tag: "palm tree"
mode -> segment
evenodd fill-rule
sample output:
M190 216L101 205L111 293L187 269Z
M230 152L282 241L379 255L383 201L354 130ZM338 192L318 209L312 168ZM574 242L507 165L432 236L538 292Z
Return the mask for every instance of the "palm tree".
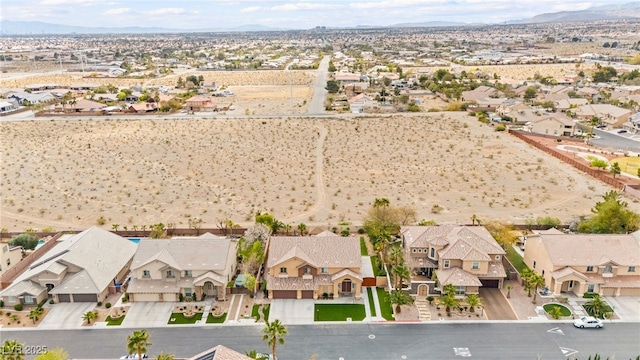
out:
M473 224L474 226L477 219L477 218L476 214L472 214L471 218L472 222L472 226Z
M390 301L392 304L396 304L396 313L400 313L401 311L401 305L409 305L414 303L414 299L412 296L405 292L400 290L393 290L390 294Z
M259 353L254 349L251 350L245 353L249 358L257 360L268 360L268 355Z
M481 300L477 294L470 294L468 295L467 295L465 300L468 304L470 308L470 312L475 312L475 308L479 306L481 306L482 302Z
M279 230L284 228L284 223L276 219L274 219L270 227L273 235L277 235L277 234Z
M143 354L147 353L147 348L153 344L149 342L149 334L146 329L134 331L132 335L127 336L127 347L130 355L136 353L138 357L137 360L142 360Z
M529 279L528 281L533 289L534 290L534 294L533 298L532 303L536 304L537 290L538 288L544 286L545 284L545 280L543 276L538 274L533 274Z
M449 294L442 296L439 298L439 302L445 306L446 314L450 316L451 312L451 308L455 308L459 307L460 303L458 299L453 295Z
M40 307L36 307L30 311L28 317L32 320L34 324L38 321L39 317L43 314L44 310Z
M157 355L156 360L173 360L175 359L175 355L163 352L161 352L161 353Z
M116 223L117 224L112 224L112 228L114 231L118 231L118 229L120 226L120 225Z
M307 228L306 225L307 224L302 223L298 224L297 228L299 231L301 236L304 236L306 232Z
M396 290L401 290L403 285L403 281L406 280L410 280L411 272L407 265L403 263L399 264L392 267L392 271L394 274L394 278L396 285Z
M24 360L25 356L23 349L24 349L24 345L16 340L5 340L2 346L2 356L0 356L3 360Z
M388 257L390 261L394 262L394 265L399 265L403 260L403 255L402 248L398 246L389 248Z
M91 324L91 321L96 319L97 315L97 313L93 311L87 311L87 312L83 314L83 320L86 320L88 324Z
M291 231L292 226L289 224L285 224L284 223L283 228L287 237L289 234L290 229Z
M284 345L284 341L283 337L288 334L287 333L286 327L277 319L271 322L265 319L265 327L262 332L264 333L262 340L267 341L272 350L272 355L274 359L277 359L276 352L276 344Z
M583 305L586 311L593 316L600 318L607 313L610 308L609 307L605 300L603 300L601 296L595 294L592 299Z
M553 306L549 311L549 313L552 317L554 319L559 319L562 315L562 311L560 307L561 306Z
M513 288L513 286L512 285L508 285L506 286L507 292L507 297L509 300L510 296L510 293Z
M375 198L373 206L376 207L387 207L390 205L390 201L386 198Z
M452 284L448 284L444 286L443 289L442 293L446 295L455 296L456 291L456 287Z
M532 269L527 268L522 271L521 276L524 282L524 288L527 292L527 296L531 298L531 294L532 286L530 280L530 278L536 274Z

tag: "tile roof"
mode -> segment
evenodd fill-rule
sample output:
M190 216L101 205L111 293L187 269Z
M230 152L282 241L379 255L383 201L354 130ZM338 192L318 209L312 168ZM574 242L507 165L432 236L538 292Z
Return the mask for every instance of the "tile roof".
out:
M590 279L589 278L581 273L570 267L565 267L563 268L555 271L551 274L553 278L557 280L563 278L567 276L572 275L576 276L586 281Z
M241 353L226 347L222 345L218 345L214 347L196 355L195 355L187 360L251 360L251 358Z
M283 277L267 275L266 277L267 287L268 290L314 290L318 288L318 286L325 285L332 285L331 275L318 275L311 278L305 279L301 277Z
M439 282L442 286L451 284L455 286L482 286L482 284L478 278L474 275L467 272L457 267L437 271L437 278Z
M439 251L439 257L446 259L475 260L491 261L489 254L505 254L505 252L497 243L490 234L484 227L479 226L443 225L441 226L414 226L402 227L401 232L405 239L407 252L411 248L421 247L426 249L430 245L441 246L445 245L445 248Z
M540 234L536 236L530 236L527 241L541 241L549 256L553 266L584 266L603 265L611 261L623 265L640 265L640 231L632 234Z
M269 252L267 262L267 267L271 268L291 258L297 257L307 262L314 267L361 267L360 241L357 237L314 236L306 236L304 237L271 237L269 243Z
M604 278L604 284L600 287L609 288L640 288L640 276L617 276L610 278Z

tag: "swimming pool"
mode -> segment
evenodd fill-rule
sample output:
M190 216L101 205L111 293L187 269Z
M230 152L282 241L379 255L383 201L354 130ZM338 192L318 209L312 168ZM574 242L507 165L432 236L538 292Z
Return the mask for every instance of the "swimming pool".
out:
M138 244L140 242L140 238L128 238L128 240L136 244Z

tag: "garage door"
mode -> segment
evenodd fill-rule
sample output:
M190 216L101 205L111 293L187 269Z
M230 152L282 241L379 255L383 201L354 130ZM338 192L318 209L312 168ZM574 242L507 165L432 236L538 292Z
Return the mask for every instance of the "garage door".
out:
M297 297L297 291L295 290L274 290L273 293L273 298L276 299L296 299Z
M58 294L58 302L71 302L71 298L70 294Z
M302 299L313 299L313 295L314 291L312 290L305 290L303 291L302 292Z
M161 301L159 300L159 296L158 294L136 293L130 293L130 295L134 302L152 302ZM163 301L174 301L175 299L175 295L171 294L172 295L173 295L170 299L166 300L165 300L163 296Z
M73 301L76 302L97 302L97 295L95 294L74 294L73 297Z
M498 288L499 286L499 280L481 280L482 286L485 288Z
M621 289L620 290L620 296L640 296L640 288L623 288Z

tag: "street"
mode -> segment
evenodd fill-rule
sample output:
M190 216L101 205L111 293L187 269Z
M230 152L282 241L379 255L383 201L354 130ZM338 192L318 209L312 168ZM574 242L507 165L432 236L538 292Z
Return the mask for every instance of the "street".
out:
M558 321L539 323L506 322L478 323L445 322L425 324L328 324L288 326L284 345L279 345L277 353L280 359L308 359L317 353L316 359L454 359L469 357L477 359L585 359L597 353L604 359L608 357L623 360L634 358L640 354L640 323L606 323L604 329L575 329L571 323ZM252 349L268 352L267 344L261 340L262 325L249 326L167 327L149 329L151 346L149 352L151 358L162 351L175 355L179 358L191 356L216 345L221 344L243 353ZM63 347L73 359L85 358L116 359L126 353L126 337L135 329L115 328L100 329L95 328L78 330L40 330L22 331L2 330L0 340L15 339L29 346Z
M313 96L311 101L309 105L309 109L308 113L311 115L320 114L324 114L324 99L327 92L325 89L330 56L325 56L321 61L318 67L316 81L313 88Z

